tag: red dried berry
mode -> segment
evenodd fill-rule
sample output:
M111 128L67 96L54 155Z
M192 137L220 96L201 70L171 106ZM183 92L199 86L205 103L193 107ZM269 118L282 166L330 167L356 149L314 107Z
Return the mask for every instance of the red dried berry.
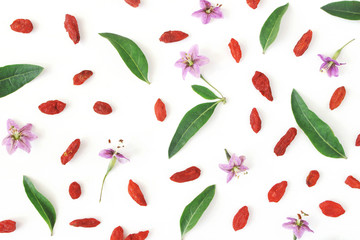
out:
M66 13L65 19L64 26L69 35L70 39L76 44L80 41L80 35L77 21L75 17L71 15L67 14Z
M110 114L112 111L112 110L111 106L107 103L99 101L98 101L94 104L93 108L95 112L99 114L106 115Z
M69 194L72 199L78 199L81 195L81 186L76 182L72 182L69 187Z
M148 229L147 231L142 231L138 233L134 234L131 234L126 237L125 240L145 240L147 237L149 233Z
M58 100L52 100L48 101L39 105L38 107L40 111L46 114L53 115L58 114L62 112L66 106L66 104Z
M287 181L283 181L281 182L276 184L272 187L268 193L268 198L269 202L276 202L280 201L284 194L287 187Z
M329 106L331 110L332 110L338 107L342 102L346 94L346 91L344 87L343 86L338 88L337 88L333 94L330 101Z
M287 132L279 141L276 145L274 149L274 153L278 156L280 156L284 155L285 152L290 143L291 143L297 134L297 129L295 128L290 128Z
M147 206L147 204L143 194L138 185L130 179L129 181L128 188L128 192L132 199L136 202L141 206Z
M238 41L233 38L231 38L231 40L229 44L228 45L230 49L232 55L236 62L239 63L240 60L242 56L242 52L239 44Z
M273 101L273 97L271 91L269 80L264 74L258 71L256 71L252 79L253 84L257 90L259 90L261 94L265 97L270 101Z
M113 231L111 235L110 240L123 240L124 236L122 227L121 226L117 226L119 227L116 227Z
M21 33L30 33L33 29L33 25L31 21L27 19L16 19L10 26L13 31Z
M188 37L189 36L188 34L181 31L166 31L168 32L164 32L159 39L161 41L165 43L169 43L176 42L180 41Z
M360 146L360 133L357 137L355 144L355 146Z
M71 226L78 227L90 228L98 226L100 223L101 222L94 218L85 218L83 219L78 219L71 222L70 223Z
M330 217L338 217L343 214L345 213L345 211L342 206L338 203L331 201L325 201L321 203L320 204L319 206L323 214Z
M125 0L126 3L135 8L139 6L140 2L140 0Z
M167 115L166 109L165 105L160 98L159 98L155 104L154 108L156 117L158 121L164 121Z
M357 180L357 179L350 175L351 176L348 176L345 182L346 184L352 188L355 188L360 189L360 181Z
M0 233L10 233L15 231L16 229L16 222L11 220L4 220L0 222Z
M78 150L80 146L80 139L75 139L68 147L64 153L62 154L61 159L61 163L64 165L68 163L74 156Z
M244 228L246 226L249 216L248 206L244 206L237 212L233 219L233 228L236 232L237 231Z
M310 43L312 39L312 32L311 30L307 30L309 31L305 33L297 43L293 50L294 54L298 57L303 55L306 50L307 50Z
M170 177L170 180L175 181L173 182L181 183L195 180L196 179L200 177L201 171L200 169L194 166L193 166L183 170L185 171L178 172L174 174Z
M256 9L260 1L261 0L246 0L247 4L253 9Z
M74 76L73 79L73 84L76 85L81 85L89 78L93 75L93 72L89 70L84 70Z
M320 176L318 171L317 170L314 170L310 171L310 172L306 179L306 183L308 187L310 187L314 186L317 182Z
M258 112L256 108L253 108L250 115L250 123L252 130L256 133L258 133L261 129L261 120L259 116Z

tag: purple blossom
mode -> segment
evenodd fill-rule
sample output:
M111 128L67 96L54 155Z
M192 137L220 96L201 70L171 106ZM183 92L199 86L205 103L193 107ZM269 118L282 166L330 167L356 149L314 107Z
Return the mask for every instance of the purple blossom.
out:
M327 73L329 77L333 77L331 76L338 77L339 75L339 71L338 66L346 64L344 63L340 63L333 59L329 57L327 57L321 54L318 54L318 55L321 59L323 62L320 68L321 73L322 72L325 70Z
M114 157L121 163L125 163L129 161L129 159L124 156L116 151L110 148L108 149L104 149L99 153L99 157L100 156L107 159L112 159Z
M223 18L223 15L220 9L221 5L211 6L213 5L209 2L205 0L200 0L200 5L201 9L192 13L192 16L199 17L201 18L203 24L207 24L210 22L211 18Z
M293 230L293 233L296 238L300 239L303 235L305 231L312 232L314 231L309 228L309 223L301 218L300 214L299 216L299 219L297 219L289 217L286 219L290 220L290 221L283 224L282 226L285 228Z
M13 120L9 119L8 118L7 124L7 128L9 135L3 139L2 144L2 145L6 145L7 150L9 154L11 154L15 152L18 147L23 150L29 153L31 148L30 141L31 141L37 138L38 137L31 132L32 126L32 124L27 124L23 127L19 129L19 127Z
M199 53L198 45L193 45L190 49L188 53L184 52L180 52L181 57L175 64L176 67L178 67L182 68L182 76L184 80L188 72L189 72L194 76L198 78L200 78L200 66L207 64L210 60L208 58L204 56L200 56Z
M246 160L245 156L241 156L237 157L234 153L229 160L229 163L227 164L219 164L219 167L223 170L228 173L227 178L227 183L235 176L239 177L239 173L244 172L246 172L249 168L242 164Z

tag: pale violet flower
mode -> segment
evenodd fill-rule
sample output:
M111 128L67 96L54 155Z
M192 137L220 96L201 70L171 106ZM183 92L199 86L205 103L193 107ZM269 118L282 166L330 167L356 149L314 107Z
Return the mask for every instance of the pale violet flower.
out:
M210 22L211 18L223 18L223 15L220 8L221 6L222 5L211 6L213 5L209 2L205 0L200 0L200 5L201 9L193 13L192 16L199 17L200 17L203 24L207 24Z
M306 221L302 219L300 214L298 214L298 219L292 218L290 217L286 218L290 221L285 223L282 226L285 228L293 230L294 238L295 239L300 239L306 231L311 232L313 232L314 231L309 228L309 223ZM307 215L306 213L305 216Z
M249 169L249 168L244 165L243 164L246 158L244 157L246 156L239 156L239 157L234 154L230 157L228 164L219 164L220 169L221 169L228 173L227 178L227 183L235 176L237 176L238 177L240 173L245 172Z
M200 78L201 73L200 72L200 66L202 66L208 63L209 59L208 58L204 56L200 56L199 53L198 45L193 45L190 49L188 53L184 52L180 52L181 57L175 64L176 67L178 67L182 68L182 76L184 80L186 76L189 71L194 77Z

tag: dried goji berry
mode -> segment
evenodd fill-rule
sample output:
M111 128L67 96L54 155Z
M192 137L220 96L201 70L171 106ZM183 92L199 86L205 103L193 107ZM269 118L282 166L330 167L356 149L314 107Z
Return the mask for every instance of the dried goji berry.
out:
M81 186L76 182L72 182L69 187L69 194L72 199L78 199L81 195Z
M71 222L70 223L71 226L78 227L90 228L98 226L100 223L101 222L94 218L83 218L85 219L80 219L74 220Z
M176 42L180 41L188 37L189 36L188 34L181 31L166 31L168 32L164 32L159 39L161 41L165 43L169 43Z
M76 44L80 41L80 35L77 21L75 17L71 15L67 14L66 13L65 19L64 26L69 35L70 39Z
M231 38L231 40L229 44L228 45L230 49L232 55L236 62L239 63L240 60L242 56L242 52L239 44L238 41L233 38Z
M124 236L122 227L121 226L117 226L119 227L116 227L113 231L111 235L110 240L123 240Z
M181 183L195 180L196 179L200 176L201 172L202 171L198 168L194 166L193 166L183 170L185 171L178 172L174 174L170 177L170 181L171 180L175 182Z
M125 0L126 3L135 8L139 6L140 2L140 0Z
M251 8L256 9L260 1L261 0L246 0L248 5L249 5Z
M147 231L142 231L138 233L134 234L131 234L126 237L125 240L145 240L147 237L149 233L148 229Z
M312 31L310 30L308 30L301 38L297 43L293 50L294 54L298 57L303 55L306 50L307 50L310 43L312 39Z
M249 216L248 206L244 206L237 212L233 219L233 228L236 232L237 231L244 228L246 226Z
M80 139L75 139L68 147L64 153L62 154L61 159L61 163L64 165L68 163L74 156L78 150L80 146Z
M355 144L355 146L360 146L360 133L357 137Z
M16 230L16 222L11 220L4 220L0 222L0 233L8 233L12 232Z
M281 156L285 154L286 149L293 140L297 134L297 129L295 128L290 128L287 132L279 141L276 145L274 149L274 153L278 156Z
M345 182L346 184L352 188L355 188L360 189L360 181L357 180L357 179L350 175L351 176L348 176Z
M12 30L17 32L24 33L30 33L33 29L33 25L31 21L27 19L16 19L10 26Z
M96 113L104 115L110 114L112 111L112 107L107 103L99 101L98 101L94 104L93 108Z
M167 115L166 109L165 105L160 98L159 98L155 104L154 108L156 117L158 121L164 121Z
M48 101L39 105L38 107L40 111L46 114L52 115L57 114L62 112L66 106L66 104L58 100L52 100Z
M338 107L342 102L345 96L346 92L346 91L343 85L342 87L337 88L333 94L330 101L329 106L331 110L332 110Z
M264 74L258 71L256 71L252 79L253 84L257 90L259 90L261 94L265 97L270 101L273 101L273 97L271 91L269 80Z
M325 201L321 203L320 204L319 206L323 214L330 217L338 217L343 214L345 213L345 211L342 206L338 203L331 201Z
M314 170L310 171L310 172L306 179L306 183L308 187L310 187L314 186L317 182L320 176L318 171L317 170Z
M73 84L76 85L81 85L89 78L93 75L93 72L89 70L84 70L74 76L73 79Z
M128 192L132 199L136 202L141 206L147 206L147 204L143 194L138 185L130 179L129 181L128 188Z
M256 108L253 108L250 115L250 123L252 130L256 133L258 133L261 129L261 120L259 116L258 112Z
M283 181L281 182L276 184L272 187L268 193L268 198L269 202L276 202L280 201L284 194L287 187L287 181Z

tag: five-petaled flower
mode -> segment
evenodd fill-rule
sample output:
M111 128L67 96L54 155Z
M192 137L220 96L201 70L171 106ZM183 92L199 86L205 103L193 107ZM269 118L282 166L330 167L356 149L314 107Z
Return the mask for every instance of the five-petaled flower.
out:
M104 157L102 158L110 159L115 158L121 163L125 163L129 161L130 160L118 152L113 149L109 148L110 149L102 149L104 150L100 151L99 156Z
M200 66L207 64L210 60L208 58L204 56L200 56L199 53L198 45L193 45L190 49L188 53L184 52L180 52L181 57L175 64L176 67L178 67L182 68L182 76L184 80L186 76L189 71L194 77L200 78Z
M222 5L211 6L213 5L209 2L205 0L200 0L200 5L201 9L193 13L192 16L199 17L201 18L203 24L207 24L210 22L211 18L223 18L223 15L220 8L221 6Z
M298 214L298 219L293 218L289 217L286 219L290 220L290 221L283 224L282 226L285 228L293 230L293 233L295 237L294 239L300 239L303 235L305 231L312 232L314 231L309 228L309 223L306 221L302 219L300 214Z
M9 135L3 139L2 144L2 145L6 145L7 150L9 154L11 154L15 152L18 147L23 150L29 153L31 148L30 141L31 141L37 138L38 137L31 132L32 126L33 125L29 123L24 126L25 127L19 128L19 127L13 120L9 119L8 118L7 124L7 128Z
M318 54L318 56L322 59L323 63L320 68L321 73L322 72L325 70L327 73L329 77L333 77L331 76L338 77L339 75L339 71L338 66L346 64L344 63L340 63L333 59L329 57L327 57L321 54Z
M227 178L227 183L235 176L237 176L238 177L240 173L245 172L249 169L249 168L244 165L243 164L246 158L244 157L246 156L241 156L237 157L234 153L229 160L229 163L227 164L219 164L219 167L223 170L228 173Z

